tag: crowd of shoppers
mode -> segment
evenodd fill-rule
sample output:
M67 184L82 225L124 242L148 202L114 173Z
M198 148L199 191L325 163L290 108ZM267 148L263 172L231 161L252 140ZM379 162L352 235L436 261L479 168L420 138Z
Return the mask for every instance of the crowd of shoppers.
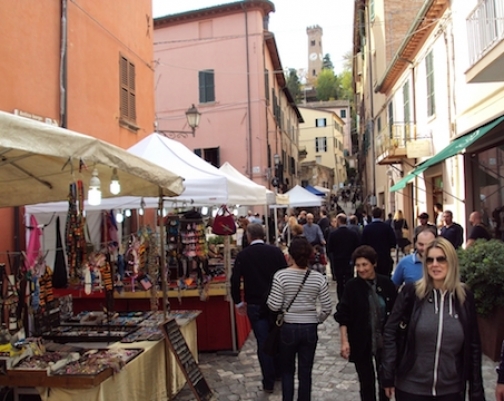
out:
M436 207L436 224L431 224L427 212L420 213L413 237L414 252L405 255L394 268L391 252L407 235L408 223L400 211L383 222L381 209L373 208L371 221L360 225L357 215L348 217L342 213L328 217L325 212L320 213L319 224L315 224L313 214L303 211L297 216L286 217L283 236L288 244L288 253L285 257L279 248L264 244L262 226L254 223L245 223L249 245L237 256L231 280L233 300L238 312L249 317L256 338L264 392L273 392L275 380L282 380L282 400L289 401L295 398L295 366L298 380L297 401L311 400L313 363L318 339L318 326L331 314L333 307L328 289L328 280L322 273L309 269L315 248L326 246L330 261L332 277L337 281L337 303L334 318L340 325L340 355L354 364L359 380L361 400L370 401L392 399L414 401L461 401L467 398L473 401L485 400L481 370L481 349L473 294L460 281L459 265L456 250L463 245L463 228L453 220L453 212ZM278 312L285 312L277 355L271 358L262 349ZM470 246L478 238L490 238L489 230L481 223L481 215L475 211L470 217L472 229L465 246ZM497 401L504 401L504 345L495 394ZM239 287L243 279L243 298Z

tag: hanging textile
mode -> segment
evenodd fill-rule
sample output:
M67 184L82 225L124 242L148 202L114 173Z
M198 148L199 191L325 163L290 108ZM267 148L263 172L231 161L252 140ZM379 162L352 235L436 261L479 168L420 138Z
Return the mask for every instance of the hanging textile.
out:
M85 260L86 256L86 248L85 229L83 213L84 195L83 184L81 180L70 184L70 192L68 197L69 205L67 216L65 236L66 240L66 248L68 264L68 272L71 282L77 284L79 281L80 271L82 264Z
M57 288L65 288L68 283L68 277L64 254L62 241L60 229L60 220L59 215L56 220L56 253L52 278L52 287Z
M38 221L34 215L30 215L30 235L26 253L25 265L25 269L29 270L33 269L37 261L41 247L40 238L42 232L38 225Z

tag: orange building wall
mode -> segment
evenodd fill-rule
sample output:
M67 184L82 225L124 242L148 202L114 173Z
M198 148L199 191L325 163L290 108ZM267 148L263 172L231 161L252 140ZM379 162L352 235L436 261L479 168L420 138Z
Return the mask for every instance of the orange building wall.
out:
M154 113L153 29L151 0L68 0L68 75L67 128L96 137L125 148L129 147L153 131ZM61 15L61 1L55 0L0 0L0 39L0 110L11 113L16 109L60 121L60 95L59 86ZM134 132L119 125L119 53L134 63L136 68L136 106L138 131ZM14 249L14 238L13 209L0 209L0 262L3 262L3 252ZM24 226L20 228L24 234Z

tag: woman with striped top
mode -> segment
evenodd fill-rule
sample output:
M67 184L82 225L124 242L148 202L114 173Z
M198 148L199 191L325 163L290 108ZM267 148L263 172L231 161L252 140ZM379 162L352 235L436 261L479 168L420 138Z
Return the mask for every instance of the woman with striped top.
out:
M298 358L298 378L299 382L298 395L298 401L309 401L311 397L312 378L311 377L314 359L318 339L317 325L325 320L332 311L332 304L328 289L327 279L320 273L316 271L307 271L308 262L314 250L305 237L295 237L289 247L288 261L290 266L275 273L270 293L267 302L269 308L273 311L284 311L294 298L294 301L284 316L284 323L281 330L280 357L281 361L283 401L292 401L294 397L294 377L296 354ZM321 311L317 312L317 298L321 304ZM307 277L302 285L306 273Z

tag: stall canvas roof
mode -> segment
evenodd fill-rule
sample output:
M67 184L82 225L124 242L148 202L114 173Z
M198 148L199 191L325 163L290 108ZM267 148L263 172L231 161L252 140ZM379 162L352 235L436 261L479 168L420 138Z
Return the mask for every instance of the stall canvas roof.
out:
M156 165L168 168L184 177L184 192L178 196L167 199L165 205L190 206L206 206L226 204L231 205L262 205L266 203L265 188L251 181L247 182L224 172L202 159L180 142L165 137L157 133L153 133L128 149L128 152L152 161ZM141 197L120 196L109 200L103 200L101 205L91 206L85 203L85 210L140 208ZM66 210L68 206L66 202L33 205L26 209L28 213L40 213ZM143 200L146 208L156 208L158 204L158 197L145 196Z
M69 184L76 180L82 180L87 190L93 169L97 169L101 183L102 198L114 197L108 189L113 167L117 169L121 184L121 193L126 195L145 196L157 196L161 193L165 196L179 195L183 190L183 181L180 176L149 161L134 155L116 146L95 138L72 131L0 111L0 184L3 189L0 199L0 207L18 206L39 202L61 201L67 199L69 191Z
M310 185L306 185L308 186L304 187L306 190L315 195L320 196L325 196L325 193L321 191Z
M298 185L294 187L286 193L289 197L289 207L300 207L321 206L322 204L322 198L318 196L311 193L302 187Z
M261 195L256 202L264 202L262 203L254 203L255 205L262 204L271 204L275 203L275 193L264 186L256 183L241 173L234 167L228 162L226 162L218 169L222 172L229 176L235 177L240 180L249 185L256 186L261 191ZM265 193L265 198L262 194L263 190Z

